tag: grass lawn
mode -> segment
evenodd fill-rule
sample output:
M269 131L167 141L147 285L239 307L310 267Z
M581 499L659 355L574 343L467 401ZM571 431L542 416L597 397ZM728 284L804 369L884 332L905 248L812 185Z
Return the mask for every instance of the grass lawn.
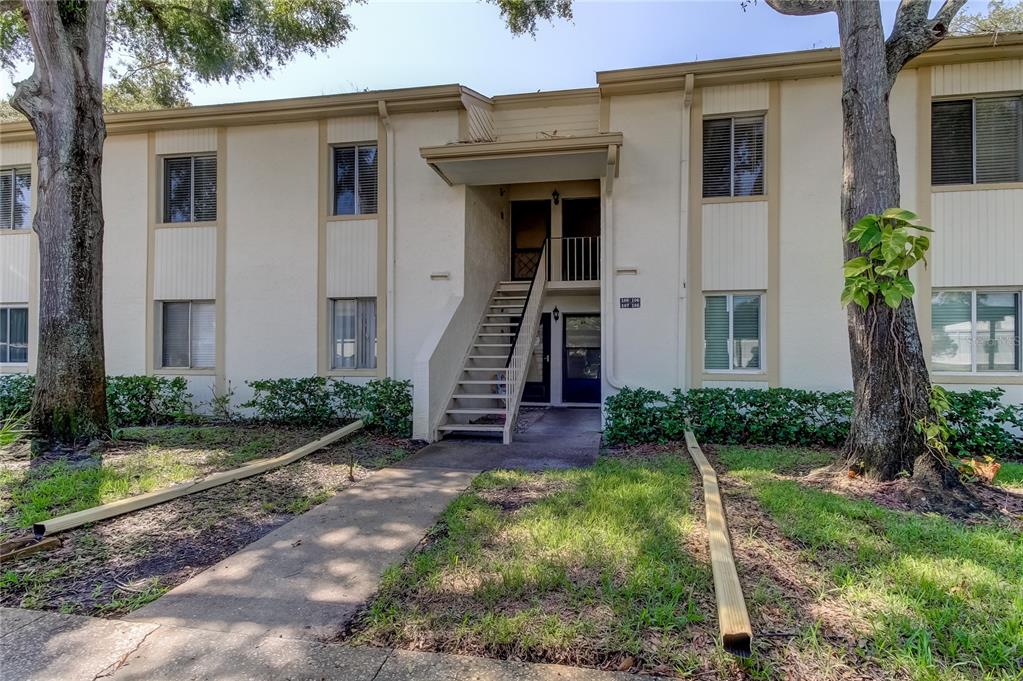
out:
M789 600L789 615L772 624L795 630L787 649L764 652L765 664L776 662L791 669L794 655L805 670L874 669L878 677L924 679L1019 679L1023 661L1023 540L1019 525L1000 521L967 525L936 516L890 510L872 502L804 484L797 469L828 462L829 454L788 449L753 449L722 447L715 449L720 468L728 469L726 499L731 521L741 510L743 534L737 537L736 550L749 595L760 588ZM751 609L773 608L767 598Z
M418 443L361 432L283 468L59 534L63 544L59 549L25 558L0 567L0 605L58 610L83 614L117 614L136 609L201 570L325 500L349 484L349 463L353 461L356 480L365 476L369 471L401 460L418 447ZM322 436L326 431L238 425L135 428L124 430L123 438L74 459L54 457L29 459L26 448L9 448L0 455L0 540L27 532L34 522L131 496L241 465L251 460L279 455Z
M1023 462L1014 462L1006 461L1002 463L994 482L997 485L1010 488L1019 488L1023 489Z
M531 473L504 471L484 473L449 507L425 547L404 564L390 568L354 639L361 642L510 658L625 669L634 666L662 672L702 667L702 651L694 648L694 639L708 640L706 622L713 609L711 577L705 554L700 505L694 503L694 472L687 459L672 453L643 460L602 458L592 469Z

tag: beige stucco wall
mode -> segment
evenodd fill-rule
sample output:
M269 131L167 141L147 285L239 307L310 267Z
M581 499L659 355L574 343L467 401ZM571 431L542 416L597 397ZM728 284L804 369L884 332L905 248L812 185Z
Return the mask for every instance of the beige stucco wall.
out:
M318 130L316 123L230 128L227 133L225 320L225 372L241 400L250 392L242 383L243 379L311 376L317 371L317 242Z

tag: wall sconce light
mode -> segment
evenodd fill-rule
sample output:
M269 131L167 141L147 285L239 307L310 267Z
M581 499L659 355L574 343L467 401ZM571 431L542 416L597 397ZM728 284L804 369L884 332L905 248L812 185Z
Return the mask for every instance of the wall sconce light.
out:
M560 312L558 308L559 307L555 307L552 312L553 321L558 322L558 321L560 317Z
M554 205L558 205L560 200L560 193L555 189L552 194L552 198L553 202Z

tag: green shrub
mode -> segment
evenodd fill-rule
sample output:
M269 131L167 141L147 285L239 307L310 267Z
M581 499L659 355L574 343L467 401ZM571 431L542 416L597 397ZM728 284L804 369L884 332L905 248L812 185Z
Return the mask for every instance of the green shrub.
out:
M252 398L240 406L254 410L257 419L271 423L299 426L321 426L332 425L339 420L335 407L333 395L326 378L315 376L306 378L286 378L249 381L246 384L254 390Z
M610 444L629 444L681 440L688 420L699 441L725 444L750 444L819 447L839 447L848 435L853 399L851 392L823 392L782 388L760 389L705 388L687 391L675 390L668 396L656 390L626 388L606 400L604 438ZM1023 458L1023 405L1002 404L1003 389L991 390L949 394L951 407L947 417L953 433L949 443L951 453L960 456L990 455L996 458Z
M191 413L191 396L188 392L187 381L182 377L138 376L111 376L107 378L107 404L110 421L113 427L140 426L157 425L180 420Z
M35 383L35 377L29 374L9 374L0 376L0 420L27 413L31 410L31 404Z
M1008 458L1023 459L1023 404L1002 404L1004 391L1001 387L985 391L947 392L949 407L946 419L953 432L948 442L950 454L957 456L982 456L989 455L997 459Z
M411 437L413 408L411 382L386 378L368 382L362 389L360 404L363 418L367 426L374 427L394 436Z

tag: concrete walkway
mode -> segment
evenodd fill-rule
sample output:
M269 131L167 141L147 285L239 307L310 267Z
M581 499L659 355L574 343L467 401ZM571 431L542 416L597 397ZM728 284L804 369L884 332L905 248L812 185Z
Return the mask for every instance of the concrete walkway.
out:
M100 678L116 681L282 681L287 680L400 681L626 681L634 676L578 668L508 662L473 657L318 643L310 641L208 631L155 624L107 620L79 616L0 608L0 681L94 681Z
M531 421L527 429L515 434L511 445L504 445L496 438L453 436L428 445L408 460L408 465L424 468L436 466L451 469L480 469L487 470L503 468L535 470L592 466L599 453L601 438L600 410L596 408L550 408L520 417L520 421L527 419Z
M154 602L130 614L125 620L250 635L321 641L337 637L358 610L375 594L382 572L391 564L398 563L416 546L448 504L467 487L479 469L418 468L409 466L385 469L343 491L321 505L291 521L182 584Z

